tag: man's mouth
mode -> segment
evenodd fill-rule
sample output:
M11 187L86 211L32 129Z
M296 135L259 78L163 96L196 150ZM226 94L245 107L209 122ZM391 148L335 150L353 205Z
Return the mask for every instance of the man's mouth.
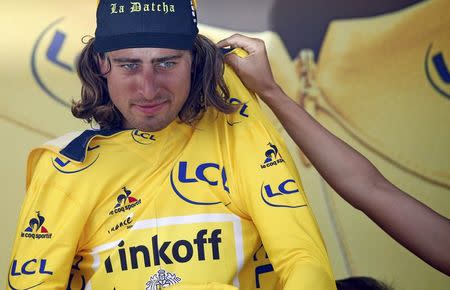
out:
M134 107L136 107L136 109L142 112L147 115L155 114L156 113L161 110L161 108L167 104L167 101L163 101L163 102L148 103L138 104L134 104Z

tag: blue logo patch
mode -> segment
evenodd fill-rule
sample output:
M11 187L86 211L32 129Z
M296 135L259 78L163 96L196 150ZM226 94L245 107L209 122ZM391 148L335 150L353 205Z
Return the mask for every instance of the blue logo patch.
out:
M203 163L196 166L182 160L171 172L170 177L171 186L174 191L180 198L189 203L197 205L213 205L218 204L221 202L216 200L211 192L213 190L222 190L229 193L229 189L227 185L227 175L224 167L216 163Z
M299 196L300 192L296 183L294 179L288 179L275 186L268 184L262 184L261 189L261 196L264 202L268 205L274 207L299 208L307 205Z

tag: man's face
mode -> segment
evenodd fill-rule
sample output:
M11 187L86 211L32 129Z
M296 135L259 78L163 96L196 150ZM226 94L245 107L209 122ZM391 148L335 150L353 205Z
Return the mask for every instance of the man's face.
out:
M156 48L132 48L113 51L106 54L112 64L109 72L109 64L107 59L100 59L102 73L108 72L105 76L107 80L109 93L113 103L122 114L124 118L123 126L127 129L134 128L144 131L157 131L163 129L176 119L189 94L190 89L192 57L190 51Z

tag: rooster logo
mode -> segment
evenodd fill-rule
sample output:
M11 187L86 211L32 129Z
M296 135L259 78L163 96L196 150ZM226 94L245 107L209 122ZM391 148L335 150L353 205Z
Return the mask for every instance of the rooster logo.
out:
M128 203L133 203L137 201L137 199L133 197L129 196L132 194L131 190L129 190L125 187L123 187L124 194L120 194L117 198L117 203L114 208L118 208L122 206L122 204L125 205L128 199Z
M43 225L45 219L41 214L40 216L40 211L36 211L37 217L38 218L34 218L30 219L29 224L29 228L28 226L25 230L25 232L35 232L48 233L48 231Z
M278 154L278 150L276 146L273 144L269 142L267 145L271 147L271 149L267 150L265 153L266 158L264 162L264 164L268 163L274 160Z

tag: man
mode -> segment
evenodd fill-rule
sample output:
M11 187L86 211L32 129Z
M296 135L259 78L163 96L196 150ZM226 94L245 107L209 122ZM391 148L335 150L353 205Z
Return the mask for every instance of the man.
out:
M82 83L82 99L71 108L75 116L98 124L101 129L66 135L32 151L29 160L26 196L19 221L7 285L12 289L159 289L169 287L182 289L336 289L323 242L307 202L294 164L281 138L263 116L254 97L229 68L223 69L223 61L218 49L204 37L197 35L195 9L189 1L141 2L115 1L99 1L96 37L87 44L79 59L78 70Z

